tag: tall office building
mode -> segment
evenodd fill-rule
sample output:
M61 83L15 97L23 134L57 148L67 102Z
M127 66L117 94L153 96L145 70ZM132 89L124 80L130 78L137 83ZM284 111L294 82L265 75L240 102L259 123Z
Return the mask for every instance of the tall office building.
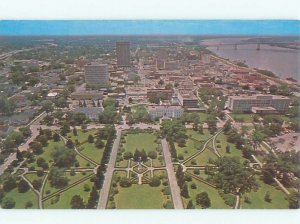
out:
M120 67L130 67L130 46L129 42L125 41L119 41L121 42L116 42L117 60L117 66Z
M108 65L106 64L101 64L97 62L93 62L88 64L85 66L85 81L88 87L89 86L94 86L105 87L109 80Z

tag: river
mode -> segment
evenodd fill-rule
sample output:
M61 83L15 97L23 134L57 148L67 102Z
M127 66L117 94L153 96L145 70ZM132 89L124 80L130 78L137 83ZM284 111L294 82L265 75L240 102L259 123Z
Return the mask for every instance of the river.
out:
M299 81L300 83L300 64L299 66L300 58L300 51L296 49L291 49L272 46L261 44L260 46L260 50L256 50L257 45L238 45L236 51L233 46L220 46L218 51L216 47L208 47L208 49L220 56L227 59L245 62L249 67L270 70L281 78L284 79L291 77ZM201 42L205 45L210 45L224 43L237 43L243 40L250 39L248 38L220 38L216 39L208 39Z

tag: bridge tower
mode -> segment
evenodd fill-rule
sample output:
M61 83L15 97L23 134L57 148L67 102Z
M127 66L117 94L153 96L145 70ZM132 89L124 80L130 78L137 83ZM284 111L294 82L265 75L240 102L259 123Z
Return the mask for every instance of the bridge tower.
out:
M239 49L237 48L237 44L234 45L234 50L235 50Z
M219 45L217 45L217 50L219 50Z
M258 43L257 46L256 50L260 50L260 43Z

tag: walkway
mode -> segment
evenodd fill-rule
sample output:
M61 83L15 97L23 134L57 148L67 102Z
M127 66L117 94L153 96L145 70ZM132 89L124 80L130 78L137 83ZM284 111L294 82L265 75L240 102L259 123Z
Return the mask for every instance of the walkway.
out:
M105 209L107 204L110 188L112 178L114 170L114 166L115 166L118 149L121 137L121 130L119 129L117 129L116 138L113 144L109 162L107 166L107 171L106 169L105 177L102 189L101 188L97 209Z
M163 139L161 140L166 166L167 171L169 180L171 193L174 206L175 209L184 209L181 197L180 192L179 186L178 186L174 170L173 164L171 159L171 155L169 149L166 139Z

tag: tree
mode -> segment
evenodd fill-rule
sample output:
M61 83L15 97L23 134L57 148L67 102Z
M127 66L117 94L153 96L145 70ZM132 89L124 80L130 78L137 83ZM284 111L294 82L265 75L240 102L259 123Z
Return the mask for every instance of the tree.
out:
M73 130L73 135L76 136L78 135L76 127L74 127Z
M265 138L265 135L261 130L255 129L251 136L251 138L254 150L258 149L257 148L262 142Z
M61 135L65 136L65 135L71 131L70 126L70 124L66 122L65 122L62 127L61 130Z
M269 184L270 184L274 183L274 179L273 179L275 176L276 172L276 168L274 167L274 163L265 163L265 165L264 163L261 171L262 173L262 180L263 178L264 183Z
M207 193L208 192L202 192L198 194L197 193L196 200L197 205L199 205L203 208L206 209L204 208L209 208L211 206L211 202L209 197Z
M55 132L53 135L53 140L56 142L60 141L60 137L58 133Z
M217 171L214 177L214 181L217 187L221 189L226 193L242 194L248 192L257 187L256 181L254 177L254 171L250 169L242 164L240 162L237 158L233 157L233 158L224 156L226 157L219 158L214 162L217 167Z
M17 187L16 179L12 176L8 176L3 183L3 189L5 192L9 192L10 191L16 187Z
M169 142L171 140L178 143L182 141L183 140L184 142L187 138L186 132L186 128L184 124L179 120L175 119L171 120L164 120L162 123L161 129L162 133L163 136L167 136L166 137Z
M230 145L227 145L226 148L226 153L230 153Z
M272 201L269 191L267 191L264 197L264 200L269 203Z
M128 160L132 158L133 156L132 152L127 152L129 151L123 153L123 158L126 160Z
M69 167L73 166L76 160L76 152L75 154L74 150L70 150L64 147L57 147L52 154L55 165L62 168L63 167Z
M9 115L13 113L16 107L16 105L14 101L4 96L0 96L0 114L3 113L5 115Z
M104 146L104 142L99 138L97 138L95 144L95 146L99 149L103 148Z
M84 209L85 207L85 205L81 196L78 195L74 195L71 200L71 208L74 209Z
M42 110L45 111L46 111L47 114L53 111L53 103L51 101L47 100L43 102L42 106Z
M70 139L68 139L66 143L66 146L70 149L74 148L74 144L72 140Z
M13 198L9 197L5 197L2 201L1 207L5 209L11 209L15 207L15 202Z
M27 192L30 188L28 184L25 180L22 179L22 181L21 179L18 185L18 191L21 193L23 193Z
M47 136L43 134L44 135L38 135L36 139L36 141L40 143L43 147L47 146L48 142L48 140Z
M195 209L194 205L193 204L192 200L189 200L188 204L187 205L186 209Z
M288 198L289 206L290 209L299 209L299 193L297 192L292 192L289 196Z
M33 180L32 184L34 188L35 189L39 191L42 185L42 179L37 179Z
M25 205L25 207L26 209L34 207L33 206L33 205L32 201L27 201Z
M16 159L17 157L18 161L22 161L24 159L23 155L18 148L16 152Z
M88 142L90 143L94 143L94 136L90 134L88 137Z
M157 157L157 152L155 151L149 151L148 153L148 157L150 157L152 159L156 159Z
M278 88L276 85L271 85L269 88L270 93L274 95L275 94L277 94Z
M50 185L56 188L60 188L64 187L68 185L68 178L66 177L64 169L59 168L55 166L53 166L50 170L48 177L49 181L50 181Z
M189 194L187 185L184 183L181 189L181 195L185 198L189 198Z
M90 208L94 208L96 207L99 196L97 189L94 187L93 187L91 192L90 193L88 201L86 207L92 209Z

